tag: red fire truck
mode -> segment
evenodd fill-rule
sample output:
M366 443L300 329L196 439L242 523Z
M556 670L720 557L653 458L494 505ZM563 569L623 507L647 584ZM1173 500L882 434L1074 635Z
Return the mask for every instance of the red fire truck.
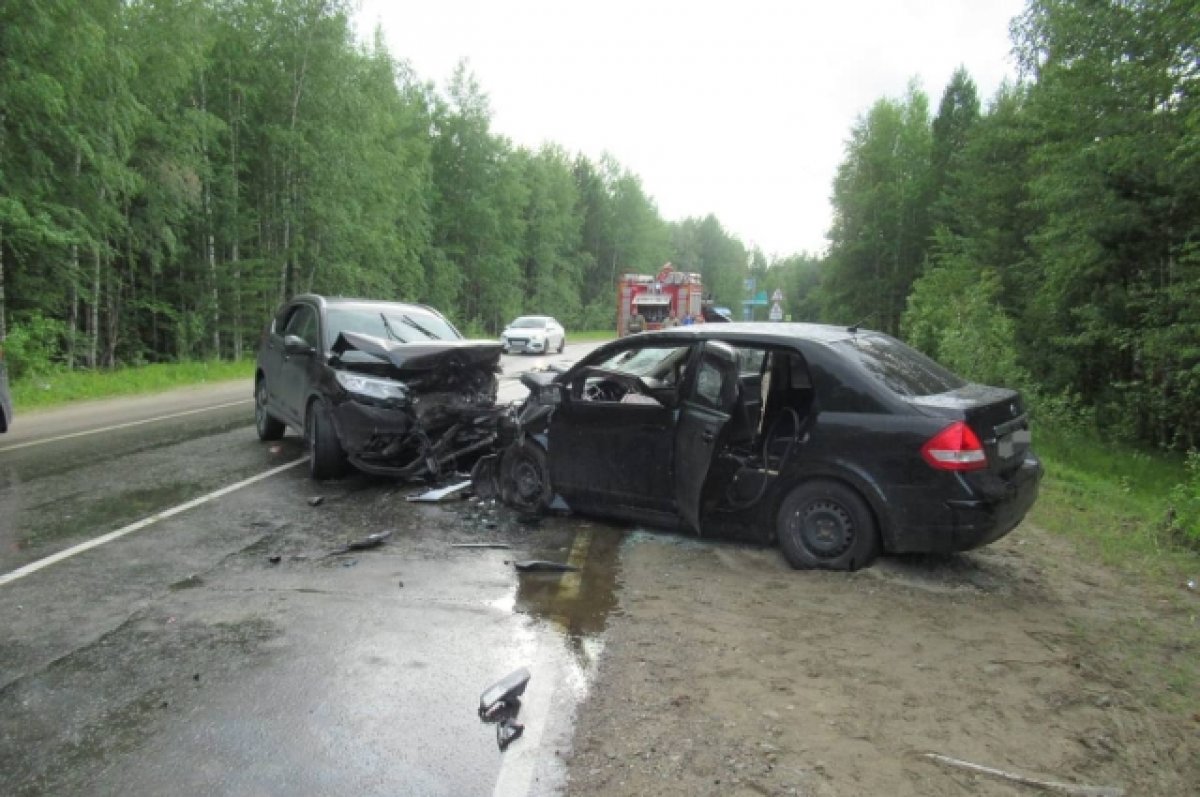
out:
M697 273L675 271L671 263L666 263L656 275L622 274L618 283L618 304L617 331L619 336L649 330L660 329L666 326L703 321L703 293L701 275Z

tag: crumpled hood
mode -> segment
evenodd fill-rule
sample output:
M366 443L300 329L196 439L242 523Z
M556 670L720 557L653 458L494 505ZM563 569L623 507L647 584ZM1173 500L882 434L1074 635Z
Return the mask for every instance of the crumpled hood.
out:
M446 368L455 369L466 367L498 367L503 347L499 342L480 340L463 340L427 341L416 343L402 343L353 332L341 332L333 346L333 351L338 354L353 349L378 357L402 372L427 371Z

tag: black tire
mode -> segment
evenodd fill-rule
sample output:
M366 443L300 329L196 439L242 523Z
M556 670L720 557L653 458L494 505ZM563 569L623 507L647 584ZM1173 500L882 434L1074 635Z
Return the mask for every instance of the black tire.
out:
M548 508L553 496L550 483L546 452L538 445L527 440L512 444L503 454L500 466L500 488L502 500L507 504L524 512L539 512Z
M347 458L338 438L328 409L323 402L317 400L310 403L306 416L305 431L305 438L309 454L309 471L312 478L317 480L336 479L343 477L348 469Z
M565 348L565 333L560 340L560 344L556 352L561 354Z
M264 378L260 376L256 381L255 390L255 422L257 435L261 441L275 441L281 439L284 435L286 428L285 424L270 414L267 408L267 390Z
M800 484L787 495L780 505L776 521L776 533L785 558L794 569L856 570L869 565L880 552L880 537L873 514L861 496L852 488L839 482L827 480L815 480Z

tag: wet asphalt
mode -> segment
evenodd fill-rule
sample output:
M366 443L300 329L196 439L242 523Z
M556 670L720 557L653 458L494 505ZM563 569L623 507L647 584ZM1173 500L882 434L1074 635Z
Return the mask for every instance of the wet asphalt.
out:
M338 482L312 483L302 463L134 530L129 525L303 458L302 441L291 432L279 443L263 444L253 434L250 403L236 404L241 388L218 387L168 399L171 419L156 421L154 402L137 402L123 415L118 402L75 417L28 416L25 437L0 438L0 580L0 710L0 795L189 794L517 795L554 793L562 788L561 754L566 752L578 702L586 694L620 584L621 528L575 518L522 519L502 507L470 500L425 505L408 501L420 488L359 475ZM475 710L486 686L522 665L533 673L518 716L525 734L501 753L493 725L482 723ZM528 557L572 562L579 572L517 574L510 562ZM128 534L17 577L19 569L121 529ZM371 550L338 553L348 542L389 530L386 544ZM505 357L506 375L543 363L542 358ZM523 391L507 378L500 396L514 400ZM456 543L504 543L508 548L453 548ZM569 346L566 358L581 357L588 347Z

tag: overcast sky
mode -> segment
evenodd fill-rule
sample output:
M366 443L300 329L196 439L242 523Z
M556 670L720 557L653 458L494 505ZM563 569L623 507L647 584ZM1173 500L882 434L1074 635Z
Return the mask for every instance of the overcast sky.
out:
M914 76L929 96L932 113L954 69L962 64L974 78L985 103L1004 79L1015 76L1008 27L1024 0L725 0L609 0L583 3L570 0L361 0L358 25L365 38L380 24L392 56L409 61L420 79L444 87L458 61L465 58L491 101L494 132L532 149L548 141L597 161L605 151L637 175L668 221L714 213L731 234L771 255L825 251L831 216L831 185L852 125L879 97L900 97Z

